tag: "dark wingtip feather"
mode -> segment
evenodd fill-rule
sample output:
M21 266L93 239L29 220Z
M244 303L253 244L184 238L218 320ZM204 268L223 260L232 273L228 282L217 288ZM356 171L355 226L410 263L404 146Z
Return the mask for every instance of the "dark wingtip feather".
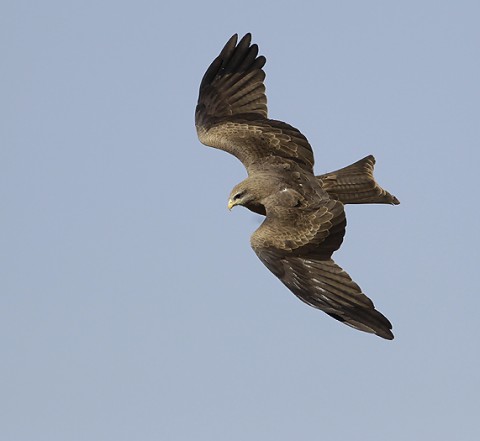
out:
M392 332L390 331L385 331L385 332L381 334L376 334L379 336L387 340L393 340L394 338L394 336Z
M238 34L234 33L230 38L224 46L217 57L213 61L208 68L203 77L200 86L200 91L207 85L211 83L216 76L220 70L228 61L230 57L235 49L237 42L238 38Z
M245 58L247 57L250 50L251 36L250 34L246 34L233 49L229 57L224 60L222 67L225 68L225 72L229 73L238 71L240 66Z
M238 35L239 34L235 33L230 38L224 46L220 53L219 57L224 57L228 54L231 53L237 44L238 39Z
M263 118L267 117L265 89L263 82L265 74L262 68L267 60L262 56L258 56L258 46L252 43L252 33L247 33L238 41L238 34L233 34L207 69L200 84L199 98L195 116L196 126L206 126L208 119L212 121L217 118L241 114Z

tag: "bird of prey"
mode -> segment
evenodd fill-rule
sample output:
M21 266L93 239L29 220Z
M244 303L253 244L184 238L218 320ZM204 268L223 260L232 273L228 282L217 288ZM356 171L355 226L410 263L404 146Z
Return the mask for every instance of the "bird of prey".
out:
M397 198L381 188L373 178L374 157L370 155L347 167L315 177L313 151L307 139L299 130L284 122L268 118L264 81L265 56L258 56L258 46L251 43L251 34L247 34L239 41L236 33L229 40L208 68L201 82L195 117L196 130L201 143L227 152L238 158L246 168L248 177L233 188L228 201L228 209L238 205L267 217L251 237L251 246L261 261L301 300L349 326L390 340L394 338L390 321L374 307L373 303L343 269L334 262L332 255L342 244L346 226L344 204L359 204L372 203L399 204Z

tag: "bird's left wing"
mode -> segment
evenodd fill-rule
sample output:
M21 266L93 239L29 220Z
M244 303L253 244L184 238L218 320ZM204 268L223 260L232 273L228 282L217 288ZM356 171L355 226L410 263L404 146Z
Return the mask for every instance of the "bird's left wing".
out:
M331 255L342 243L346 223L342 204L334 200L327 200L314 207L303 208L295 206L295 197L291 196L290 208L281 202L273 200L266 207L266 220L253 235L251 241L252 247L260 259L299 299L312 306L325 312L332 317L356 329L376 334L385 339L393 339L392 326L388 319L376 310L373 303L347 273L332 260ZM287 197L282 195L284 202Z
M238 43L236 33L228 41L218 56L208 68L201 82L198 101L195 114L195 123L199 139L203 144L229 152L238 158L248 170L251 164L264 157L275 156L294 161L306 171L313 172L314 157L311 147L304 135L297 129L283 122L267 118L267 102L264 83L265 74L263 67L266 61L265 57L258 55L258 48L256 44L251 44L251 34L246 34Z

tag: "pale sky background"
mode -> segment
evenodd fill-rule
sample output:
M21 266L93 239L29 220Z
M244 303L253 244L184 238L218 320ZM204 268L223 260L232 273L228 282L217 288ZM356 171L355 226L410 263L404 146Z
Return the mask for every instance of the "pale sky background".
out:
M141 441L390 440L480 440L480 322L478 204L480 132L480 3L476 1L191 1L2 1L0 8L0 250L0 439L11 441ZM244 209L226 210L229 190L246 176L242 165L228 154L203 147L197 140L193 120L199 84L204 71L232 34L250 32L265 56L270 116L296 125L309 139L316 154L316 172L321 173L349 164L371 153L377 157L376 178L402 201L400 206L349 206L346 240L334 259L347 270L394 325L394 342L353 330L300 302L263 266L250 248L249 238L261 219Z

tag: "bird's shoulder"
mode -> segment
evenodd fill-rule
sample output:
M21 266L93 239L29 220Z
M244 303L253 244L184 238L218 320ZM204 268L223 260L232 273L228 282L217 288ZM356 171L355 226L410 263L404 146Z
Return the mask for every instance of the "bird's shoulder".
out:
M263 202L266 213L266 219L251 237L251 245L257 253L263 249L273 248L287 252L301 249L306 246L313 245L317 246L325 240L332 228L338 225L340 229L344 229L344 223L345 217L343 204L336 200L332 199L313 176L297 168L295 164L291 164L290 168L277 173L283 177L282 185L276 187L276 191L271 192Z
M302 205L295 204L297 207L306 208L315 208L331 198L322 187L321 181L320 183L313 174L303 168L297 161L272 155L259 159L250 165L249 171L249 175L252 179L261 176L266 181L276 182L275 187L277 191L272 192L270 202L271 207L280 206L291 207L291 202L287 196L296 193L301 199Z

